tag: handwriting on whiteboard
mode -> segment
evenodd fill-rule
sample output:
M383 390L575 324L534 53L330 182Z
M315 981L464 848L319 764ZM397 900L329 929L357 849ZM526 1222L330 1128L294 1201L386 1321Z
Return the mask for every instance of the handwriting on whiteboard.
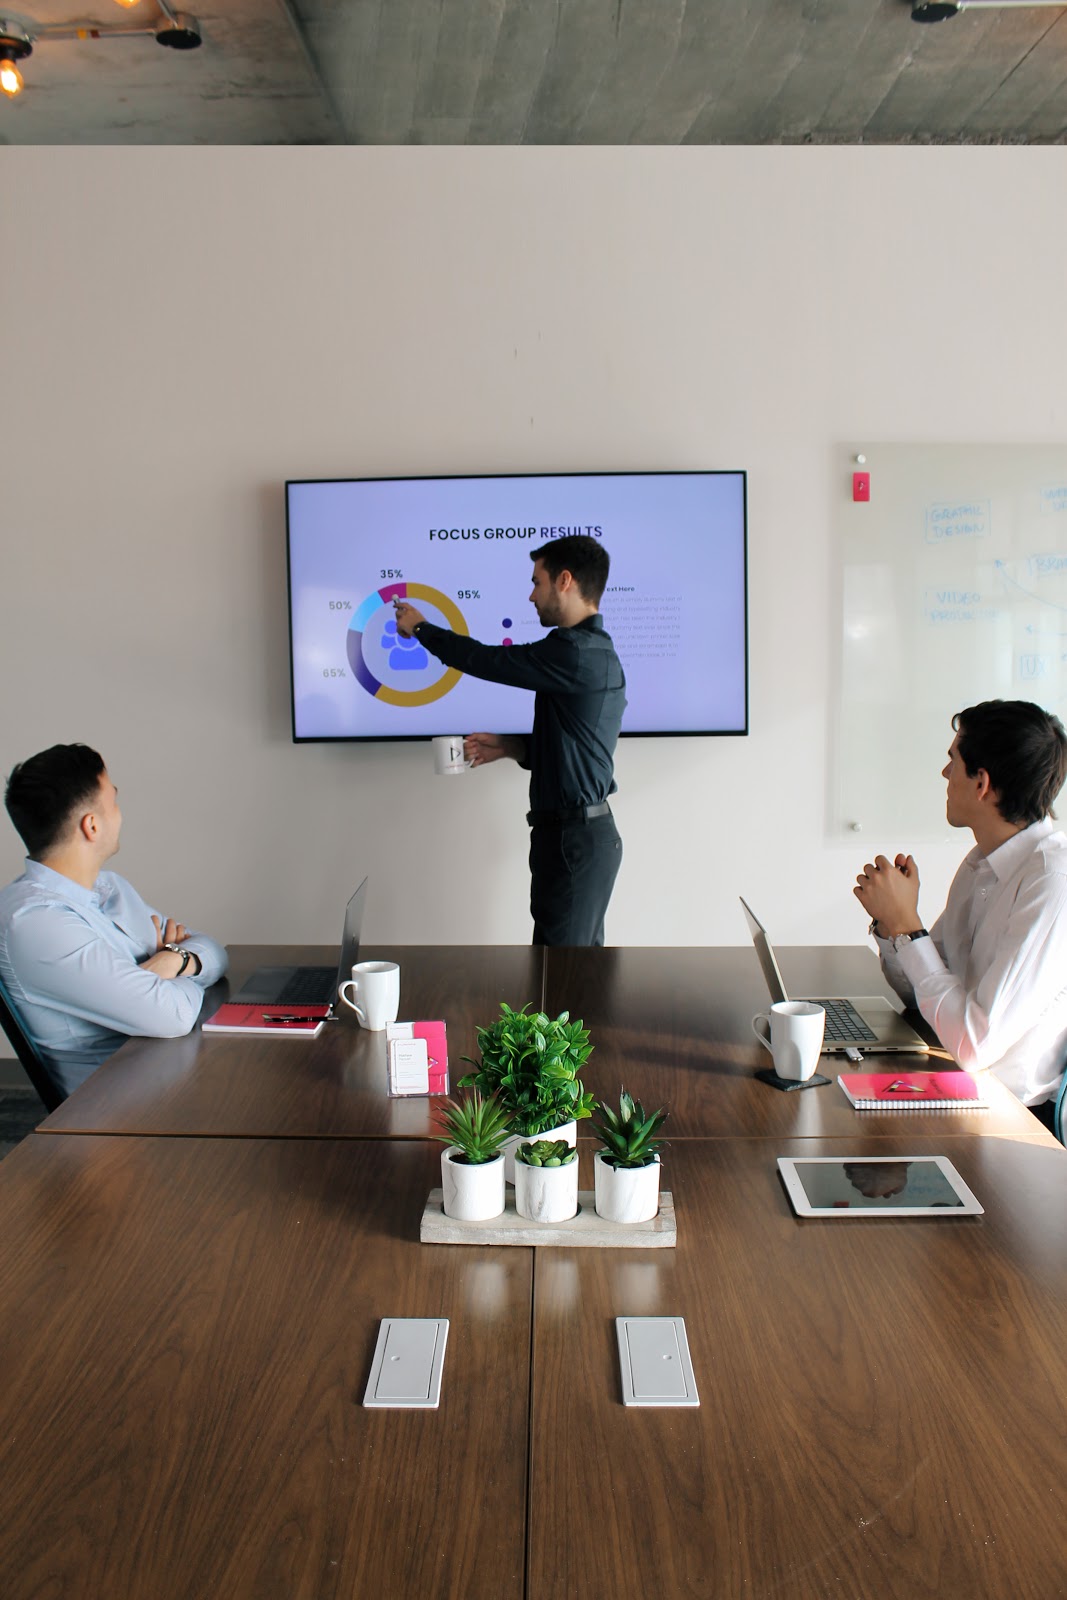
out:
M939 587L924 589L922 601L924 615L927 621L935 624L968 623L993 620L999 615L997 607L977 590L967 588Z
M991 522L991 504L989 500L940 502L927 506L925 514L925 541L930 544L939 544L951 540L984 538L989 534Z

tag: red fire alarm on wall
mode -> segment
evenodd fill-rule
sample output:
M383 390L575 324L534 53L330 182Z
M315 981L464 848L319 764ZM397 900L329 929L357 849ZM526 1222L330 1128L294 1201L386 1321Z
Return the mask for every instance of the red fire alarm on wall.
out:
M854 502L868 502L870 498L870 475L868 471L855 471L852 476L852 497Z

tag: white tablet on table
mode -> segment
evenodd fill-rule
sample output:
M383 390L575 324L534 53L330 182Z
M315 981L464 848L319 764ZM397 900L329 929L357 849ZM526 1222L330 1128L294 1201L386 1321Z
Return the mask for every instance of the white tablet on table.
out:
M984 1209L947 1157L939 1156L855 1156L779 1157L777 1165L796 1215L807 1217L865 1217L878 1216L921 1217L971 1216L984 1214Z

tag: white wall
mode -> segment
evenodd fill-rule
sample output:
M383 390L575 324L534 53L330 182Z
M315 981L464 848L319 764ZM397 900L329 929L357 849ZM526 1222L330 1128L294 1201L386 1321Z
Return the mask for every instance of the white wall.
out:
M607 926L611 943L742 943L737 893L746 892L782 942L861 941L865 921L848 888L865 851L912 841L830 842L824 828L835 631L831 510L841 446L856 440L1041 440L1067 437L1064 149L7 149L0 152L5 221L0 407L3 439L0 768L57 740L86 739L104 752L127 814L120 868L155 902L227 940L335 940L346 891L371 870L371 940L526 942L525 775L496 767L452 783L431 780L422 746L294 746L289 742L283 486L286 476L708 466L749 469L752 736L746 739L623 741L616 763L625 858ZM967 840L946 833L921 854L930 917ZM16 875L22 853L5 819L0 828L0 873ZM939 827L944 786L930 773L931 826ZM528 559L516 551L516 600L528 593Z

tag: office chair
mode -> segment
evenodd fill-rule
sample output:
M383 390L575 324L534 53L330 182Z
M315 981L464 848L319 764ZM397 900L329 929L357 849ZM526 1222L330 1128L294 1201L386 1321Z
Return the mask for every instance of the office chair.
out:
M15 1050L18 1059L31 1083L48 1111L53 1112L67 1097L52 1080L39 1056L21 1027L4 988L0 982L0 1025Z

